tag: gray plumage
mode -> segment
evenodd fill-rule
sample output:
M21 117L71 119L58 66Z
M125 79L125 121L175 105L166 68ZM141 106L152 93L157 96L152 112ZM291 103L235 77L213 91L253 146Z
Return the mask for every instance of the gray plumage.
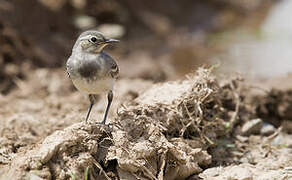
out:
M93 79L109 76L110 76L116 79L119 72L118 66L111 56L110 56L104 52L101 52L97 54L82 53L78 52L73 52L67 62L67 70L71 78L84 78L88 80Z
M107 54L103 52L103 48L110 43L117 42L117 40L105 38L100 32L96 31L86 31L80 35L75 44L73 48L72 53L67 62L67 71L73 83L78 90L88 95L90 102L90 104L86 118L87 122L93 104L97 101L98 95L104 92L108 92L108 105L102 123L105 123L107 115L112 99L113 95L112 91L115 79L118 77L119 71L117 64L112 57Z

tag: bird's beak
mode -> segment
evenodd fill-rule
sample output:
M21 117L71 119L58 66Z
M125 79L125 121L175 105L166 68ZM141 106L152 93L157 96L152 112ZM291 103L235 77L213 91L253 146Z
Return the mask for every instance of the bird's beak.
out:
M114 43L118 43L120 41L116 39L106 39L105 43L108 44Z

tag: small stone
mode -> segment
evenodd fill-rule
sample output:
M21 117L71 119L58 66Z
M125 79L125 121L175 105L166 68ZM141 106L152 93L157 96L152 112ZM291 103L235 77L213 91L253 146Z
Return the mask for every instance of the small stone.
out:
M220 175L223 171L223 167L212 167L214 168L209 168L205 170L201 173L199 175L200 178L206 179L214 177L216 177L220 176Z
M259 134L263 125L263 121L262 120L258 118L259 119L254 119L247 122L242 126L241 131L242 135L248 136L252 134Z
M251 171L246 168L244 168L239 166L235 166L231 168L226 171L223 176L227 178L229 180L253 180L253 176L251 172Z
M269 135L273 134L276 130L276 128L272 125L268 123L263 123L263 125L260 131L261 134L264 135L268 136Z

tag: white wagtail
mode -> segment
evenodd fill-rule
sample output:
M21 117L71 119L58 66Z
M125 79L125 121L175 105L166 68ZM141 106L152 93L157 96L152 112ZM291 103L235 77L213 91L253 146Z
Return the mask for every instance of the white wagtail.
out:
M119 42L118 40L106 38L98 31L90 30L91 31L86 31L81 34L75 43L71 55L67 61L67 71L75 87L80 91L84 93L89 96L90 103L86 117L86 123L88 119L92 108L94 104L99 98L100 93L107 92L108 103L105 111L103 121L100 123L105 124L108 113L113 97L113 88L114 82L117 77L119 73L119 69L115 60L103 51L105 46L112 43Z

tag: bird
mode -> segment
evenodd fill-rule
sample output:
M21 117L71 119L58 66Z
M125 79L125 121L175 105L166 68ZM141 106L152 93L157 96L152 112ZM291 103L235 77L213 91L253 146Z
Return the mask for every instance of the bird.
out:
M104 49L107 45L119 42L119 40L105 37L101 32L94 30L89 30L80 34L73 47L71 55L68 59L66 65L66 69L70 79L72 80L73 84L79 91L88 96L90 104L89 105L85 120L86 124L88 122L89 116L93 106L99 99L100 95L103 93L107 93L107 98L108 102L104 113L104 117L101 124L105 124L108 114L113 98L113 88L115 80L118 78L119 72L119 68L115 60L111 56L104 52Z

